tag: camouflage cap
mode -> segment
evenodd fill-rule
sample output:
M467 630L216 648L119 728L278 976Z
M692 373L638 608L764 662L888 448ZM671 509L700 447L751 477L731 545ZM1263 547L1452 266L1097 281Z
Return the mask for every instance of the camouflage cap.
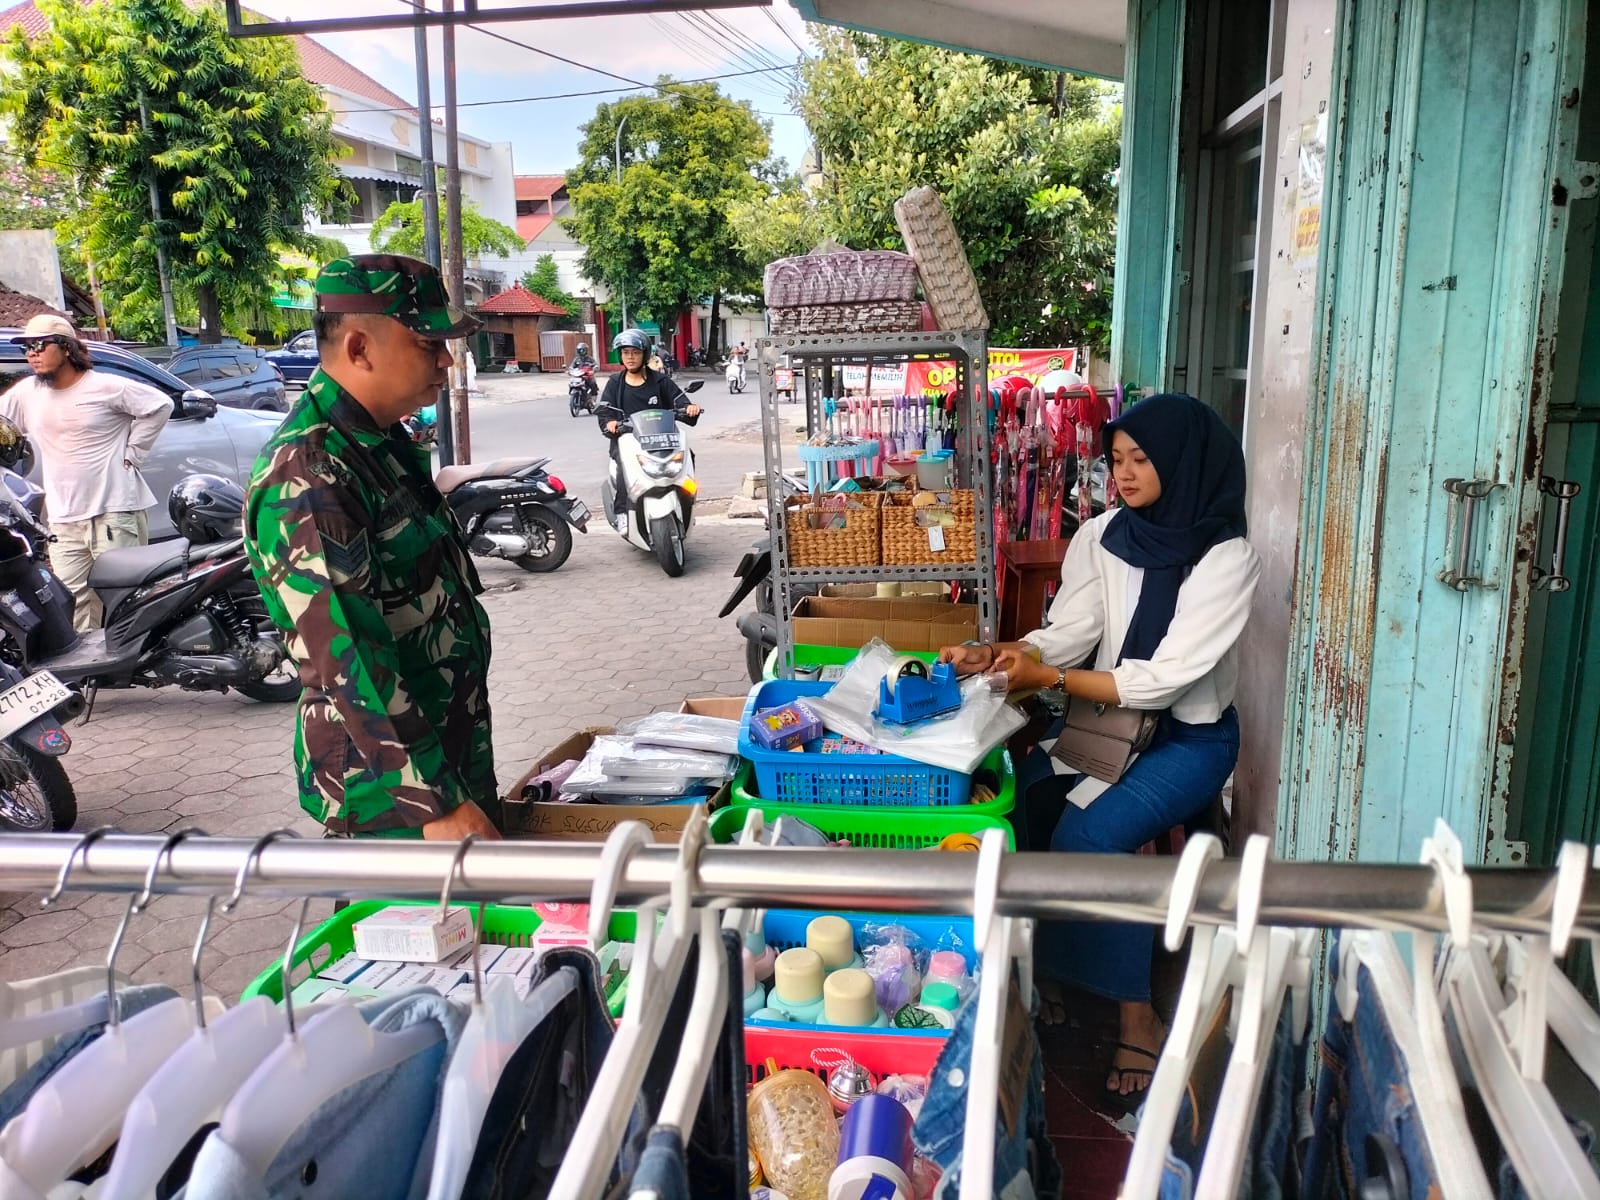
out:
M334 260L321 269L315 283L316 307L319 312L345 314L364 313L390 316L415 332L433 337L454 338L465 336L481 328L481 321L451 304L438 270L422 260L393 254L360 254Z

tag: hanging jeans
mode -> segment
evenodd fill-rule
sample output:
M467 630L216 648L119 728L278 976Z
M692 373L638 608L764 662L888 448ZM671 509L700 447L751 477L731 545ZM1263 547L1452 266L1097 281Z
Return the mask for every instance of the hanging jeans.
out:
M1202 815L1221 791L1236 762L1240 743L1237 713L1231 706L1216 723L1194 726L1163 715L1151 746L1134 761L1120 781L1082 809L1068 801L1049 845L1053 851L1128 854L1159 835ZM1149 1002L1154 926L1098 922L1051 922L1039 924L1036 968L1041 976L1119 1001ZM1076 777L1061 775L1038 786L1044 788L1068 788Z
M929 1078L929 1089L912 1131L913 1141L918 1153L932 1162L943 1171L934 1200L955 1200L960 1194L970 1064L979 1004L976 995L960 1007L953 1030ZM1014 1131L1007 1128L1003 1104L996 1113L994 1195L1002 1200L1052 1200L1060 1195L1063 1179L1046 1130L1042 1060L1030 1021L1019 1034L1028 1040L1029 1065L1024 1095Z
M1389 1164L1403 1169L1411 1197L1424 1198L1440 1194L1434 1165L1409 1085L1409 1074L1364 967L1358 965L1356 1006L1352 1021L1346 1022L1331 999L1340 966L1336 940L1329 955L1328 1019L1319 1050L1320 1062L1313 1112L1313 1133L1304 1164L1303 1195L1351 1200L1369 1194L1363 1186Z

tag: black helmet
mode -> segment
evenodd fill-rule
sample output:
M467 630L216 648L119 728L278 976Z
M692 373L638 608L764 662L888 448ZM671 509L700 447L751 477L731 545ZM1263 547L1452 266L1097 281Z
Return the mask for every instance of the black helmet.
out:
M584 343L579 343L576 348L576 352L579 356L588 354L588 346Z
M238 484L215 474L194 474L181 479L169 493L168 512L179 534L193 543L213 543L236 537L240 534L245 495Z
M630 328L622 331L615 337L612 343L612 350L619 353L622 348L635 348L648 356L651 346L650 337L642 330L635 328Z

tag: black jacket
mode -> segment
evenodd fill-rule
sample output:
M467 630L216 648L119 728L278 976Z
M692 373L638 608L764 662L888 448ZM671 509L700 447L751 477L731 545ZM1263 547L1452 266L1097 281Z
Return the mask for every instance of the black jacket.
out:
M663 374L646 369L644 385L636 387L627 383L625 372L619 371L608 380L596 410L600 428L604 433L608 422L623 420L640 411L650 408L672 408L679 411L691 404L689 397L674 381ZM690 424L695 422L679 416Z

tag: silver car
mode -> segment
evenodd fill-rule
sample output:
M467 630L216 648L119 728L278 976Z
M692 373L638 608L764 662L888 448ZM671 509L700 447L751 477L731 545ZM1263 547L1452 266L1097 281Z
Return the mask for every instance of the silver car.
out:
M151 541L160 541L177 535L167 511L167 498L174 485L187 474L213 473L245 485L258 454L284 417L282 413L220 407L208 393L195 389L160 366L114 344L92 343L89 348L96 369L141 381L173 398L174 415L164 428L142 471L158 501L148 514ZM16 379L30 374L22 348L11 343L10 338L21 335L19 329L0 330L0 392ZM42 472L36 462L28 473L37 479Z

